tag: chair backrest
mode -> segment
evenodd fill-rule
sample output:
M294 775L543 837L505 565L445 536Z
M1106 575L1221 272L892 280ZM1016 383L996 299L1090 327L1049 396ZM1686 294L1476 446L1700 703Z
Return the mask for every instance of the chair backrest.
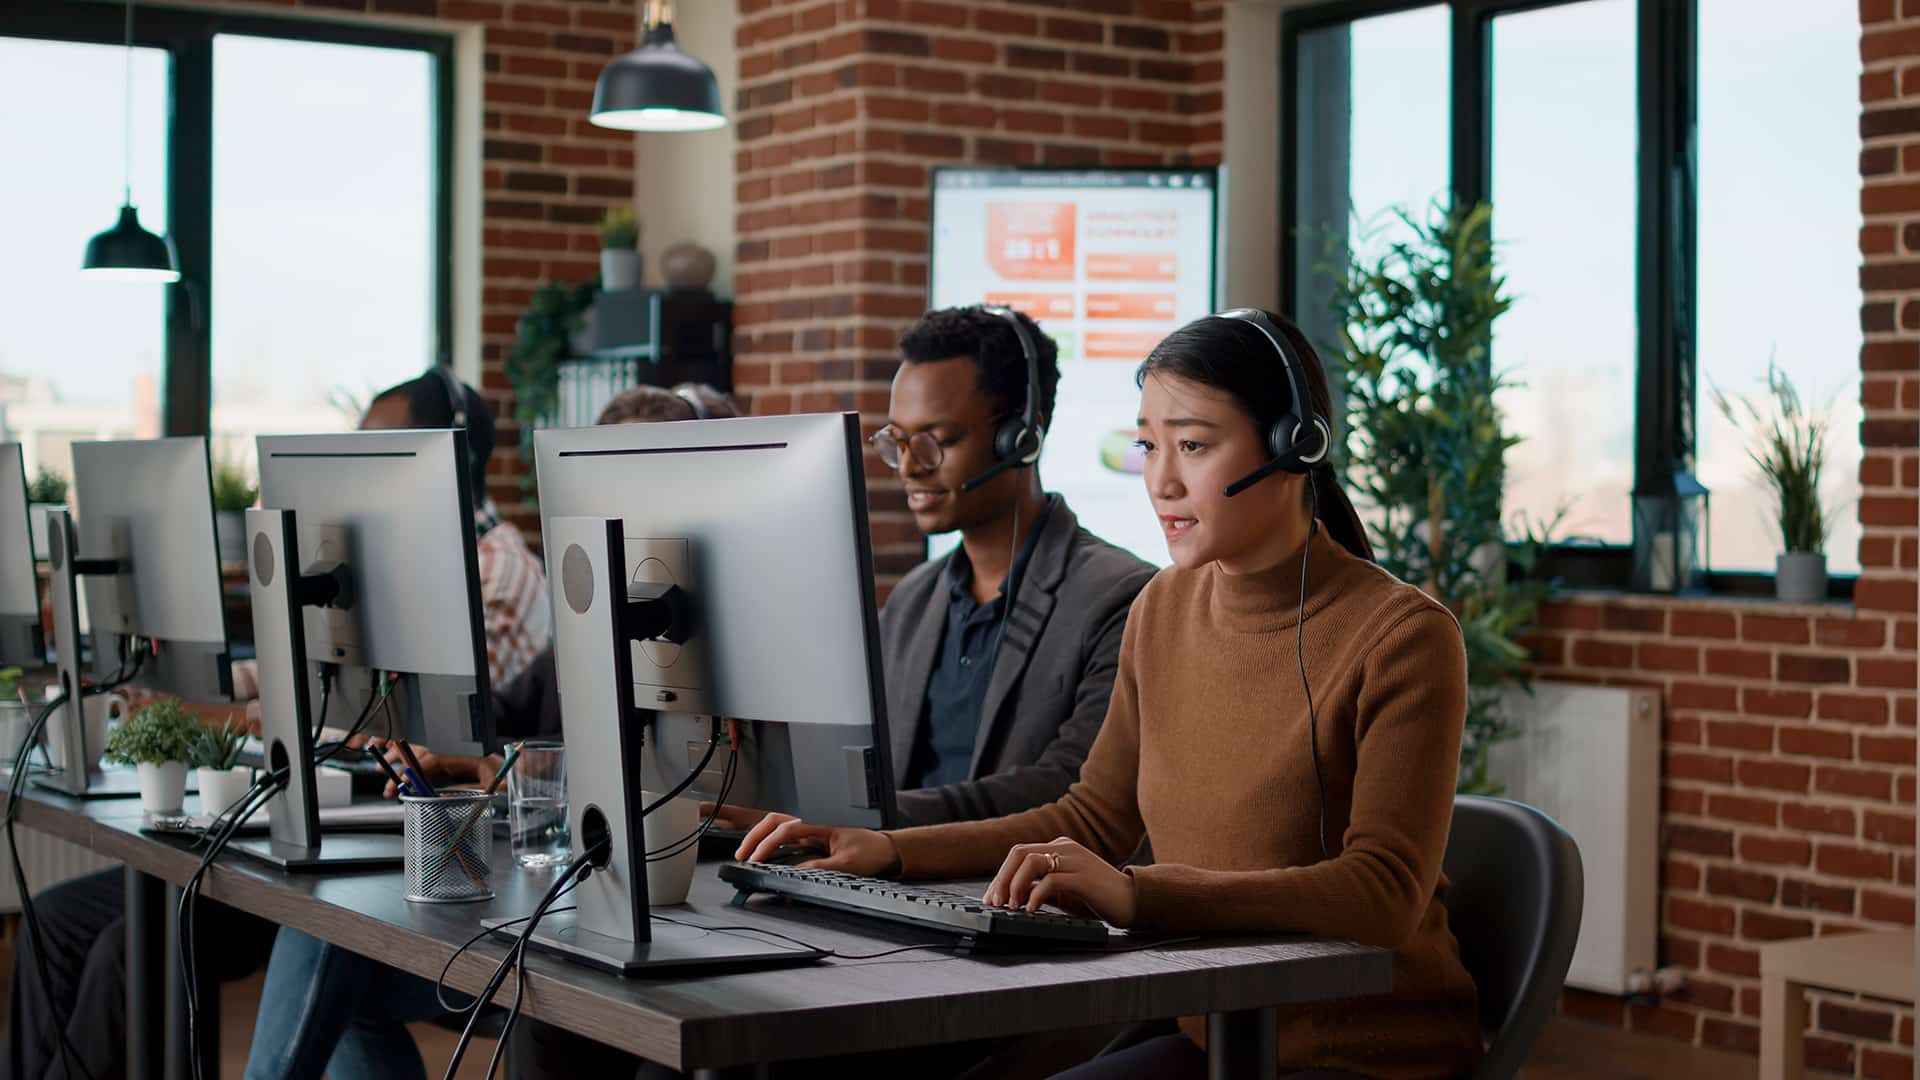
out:
M1475 980L1488 1048L1473 1080L1509 1080L1517 1075L1532 1046L1553 1011L1571 961L1581 922L1584 886L1581 859L1572 837L1546 814L1518 802L1475 796L1458 796L1443 864L1450 886L1445 902L1451 928L1460 946L1463 964Z

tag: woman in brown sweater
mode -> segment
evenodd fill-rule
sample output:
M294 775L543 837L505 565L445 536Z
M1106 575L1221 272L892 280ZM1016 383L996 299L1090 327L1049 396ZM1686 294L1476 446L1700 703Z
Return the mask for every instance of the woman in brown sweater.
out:
M1175 564L1155 577L1131 608L1108 716L1076 783L1058 802L1004 818L886 832L816 826L778 814L761 821L744 839L739 856L761 860L785 843L825 847L815 866L884 877L954 878L995 873L986 902L1034 909L1045 903L1122 927L1174 933L1313 933L1392 949L1395 989L1386 995L1283 1010L1280 1029L1282 1074L1354 1075L1386 1080L1434 1080L1466 1074L1482 1051L1474 988L1448 926L1441 864L1450 818L1467 695L1461 630L1445 606L1374 565L1362 525L1324 457L1329 394L1320 361L1296 327L1271 314L1205 317L1174 332L1142 363L1139 432L1148 488ZM1175 1034L1071 1070L1070 1077L1205 1076L1201 1023L1190 1017ZM1155 864L1122 866L1148 836ZM1312 412L1294 416L1294 382L1300 382ZM1283 367L1281 345L1290 345L1297 381Z

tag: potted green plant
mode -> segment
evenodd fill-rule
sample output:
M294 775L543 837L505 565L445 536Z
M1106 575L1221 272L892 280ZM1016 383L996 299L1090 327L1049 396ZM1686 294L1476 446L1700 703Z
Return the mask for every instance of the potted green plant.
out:
M217 548L221 559L227 562L245 561L245 511L256 503L259 493L257 484L252 482L243 466L234 462L222 462L214 466L212 478L212 492L215 510Z
M1505 381L1491 363L1492 327L1513 303L1496 263L1489 205L1459 210L1436 205L1423 220L1396 210L1409 237L1349 254L1345 230L1327 240L1328 258L1320 268L1333 284L1330 304L1341 339L1328 345L1334 377L1342 379L1346 442L1336 441L1336 458L1363 513L1379 565L1444 602L1460 621L1466 648L1469 690L1458 785L1463 793L1498 794L1502 787L1489 773L1492 746L1516 733L1517 722L1508 715L1508 686L1527 690L1527 651L1517 640L1553 586L1531 572L1553 526L1504 521L1504 455L1520 441L1504 429L1495 394Z
M44 561L49 553L46 513L50 509L66 506L68 483L65 477L42 465L37 468L27 488L27 496L30 507L30 529L32 542L37 558Z
M1830 424L1827 412L1808 409L1788 376L1770 360L1767 379L1771 408L1764 410L1746 397L1730 397L1714 386L1713 393L1717 408L1728 421L1748 433L1748 452L1774 502L1774 521L1781 535L1784 550L1776 557L1776 598L1782 602L1808 604L1824 602L1827 592L1827 569L1824 548L1832 521L1820 498Z
M178 698L163 698L137 709L107 736L103 755L111 762L136 766L143 809L156 814L179 813L183 805L186 776L194 742L202 728L196 717Z
M608 290L639 288L642 274L642 260L637 248L639 229L634 209L626 206L616 206L607 211L600 225L603 249L600 255L601 277Z
M20 742L26 733L31 719L28 706L22 699L18 683L23 673L21 667L0 667L0 762L15 761Z
M202 808L208 813L215 814L238 803L250 788L253 780L252 770L239 765L246 738L245 730L230 720L218 727L204 726L197 732L190 749L190 762L195 770Z

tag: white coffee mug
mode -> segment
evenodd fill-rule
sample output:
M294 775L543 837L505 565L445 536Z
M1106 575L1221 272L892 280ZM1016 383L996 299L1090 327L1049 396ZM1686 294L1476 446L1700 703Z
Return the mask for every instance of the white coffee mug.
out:
M96 760L104 745L109 724L125 717L129 708L128 699L122 694L111 693L84 697L84 728L86 742ZM72 702L67 702L49 721L47 732L48 753L54 769L65 769L68 758L66 745L68 732L66 720Z
M679 844L686 849L668 858L647 861L646 878L650 907L684 903L689 892L698 856L698 841L683 842L698 830L700 822L699 800L677 797L643 818L643 839L646 852L658 852ZM642 792L645 806L659 798L658 794Z

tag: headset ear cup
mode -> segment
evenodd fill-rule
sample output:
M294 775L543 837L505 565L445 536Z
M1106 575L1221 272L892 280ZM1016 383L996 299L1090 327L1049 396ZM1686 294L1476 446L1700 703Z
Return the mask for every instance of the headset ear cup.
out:
M1315 453L1303 462L1310 467L1319 465L1326 461L1331 449L1331 435L1329 426L1325 420L1317 416L1312 419L1312 425L1318 434L1319 442L1319 447Z

